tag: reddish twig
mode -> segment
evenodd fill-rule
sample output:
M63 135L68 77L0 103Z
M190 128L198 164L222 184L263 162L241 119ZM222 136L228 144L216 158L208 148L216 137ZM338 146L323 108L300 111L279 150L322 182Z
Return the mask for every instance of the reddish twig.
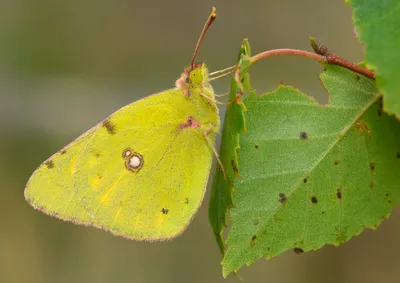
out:
M371 71L348 61L338 56L334 53L329 51L326 46L322 45L317 41L311 38L311 44L313 48L316 53L301 50L293 49L281 49L269 50L258 54L251 57L251 62L254 63L264 58L281 55L292 55L310 58L319 62L333 65L337 65L345 68L362 75L375 80L375 74Z
M310 43L315 52L316 53L326 58L327 63L333 65L337 65L348 69L365 76L367 77L375 80L375 74L371 71L367 69L346 60L336 55L335 53L328 50L327 46L326 46L322 44L314 38L310 37Z

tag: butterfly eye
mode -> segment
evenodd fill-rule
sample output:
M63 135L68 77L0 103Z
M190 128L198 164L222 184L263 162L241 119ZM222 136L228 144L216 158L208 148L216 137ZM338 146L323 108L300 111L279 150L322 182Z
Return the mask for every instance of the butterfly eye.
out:
M195 69L190 72L190 79L194 85L200 85L203 81L203 77L202 70L200 69Z

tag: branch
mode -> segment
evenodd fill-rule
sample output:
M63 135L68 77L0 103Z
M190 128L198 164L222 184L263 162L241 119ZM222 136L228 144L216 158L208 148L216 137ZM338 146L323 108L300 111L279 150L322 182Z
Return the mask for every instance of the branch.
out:
M325 64L337 65L367 77L371 79L375 80L375 74L371 71L367 69L346 60L338 56L334 53L329 51L325 45L320 44L316 39L310 38L310 41L315 53L310 52L301 50L293 49L277 49L265 51L251 57L250 62L254 63L264 58L281 55L292 55L299 56L312 59Z

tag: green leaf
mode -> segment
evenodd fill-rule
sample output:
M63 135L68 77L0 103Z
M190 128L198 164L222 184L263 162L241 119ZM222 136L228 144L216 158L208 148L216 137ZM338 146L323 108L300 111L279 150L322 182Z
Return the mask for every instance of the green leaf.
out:
M242 83L238 84L233 77L232 81L229 100L233 102L230 107L226 111L219 155L228 179L227 181L220 166L218 165L215 177L214 176L209 205L209 219L221 253L224 254L225 250L224 241L222 237L223 228L226 227L226 216L229 209L233 207L232 198L232 193L234 181L237 177L238 167L236 150L238 147L238 134L244 131L245 127L244 120L244 106L240 100L240 96L244 91L245 88L250 88L250 82L247 69L250 53L250 47L248 41L245 39L242 44L239 54L238 64L242 66L241 73Z
M298 253L318 249L327 244L338 245L359 234L365 228L376 228L390 213L393 205L400 200L400 126L396 120L382 112L381 97L376 88L374 81L337 66L326 66L326 71L322 73L321 80L330 95L330 104L321 106L312 98L291 87L280 86L273 92L259 96L251 95L243 100L248 111L244 113L247 132L239 133L238 166L240 177L235 180L233 196L234 208L230 209L231 225L227 241L228 247L222 263L224 276L236 271L244 264L250 264L260 257L270 258L290 249Z
M375 1L353 0L348 1L353 8L353 19L361 42L365 44L365 59L368 67L376 71L377 85L384 95L384 110L400 117L400 56L398 55L400 46L400 2L397 0L383 0Z

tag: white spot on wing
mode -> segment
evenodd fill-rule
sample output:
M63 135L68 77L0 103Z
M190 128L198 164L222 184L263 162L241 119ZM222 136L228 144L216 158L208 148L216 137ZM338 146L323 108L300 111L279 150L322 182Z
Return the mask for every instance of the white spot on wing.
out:
M133 168L137 168L139 167L141 163L141 159L138 156L134 155L130 158L129 163L129 165Z

